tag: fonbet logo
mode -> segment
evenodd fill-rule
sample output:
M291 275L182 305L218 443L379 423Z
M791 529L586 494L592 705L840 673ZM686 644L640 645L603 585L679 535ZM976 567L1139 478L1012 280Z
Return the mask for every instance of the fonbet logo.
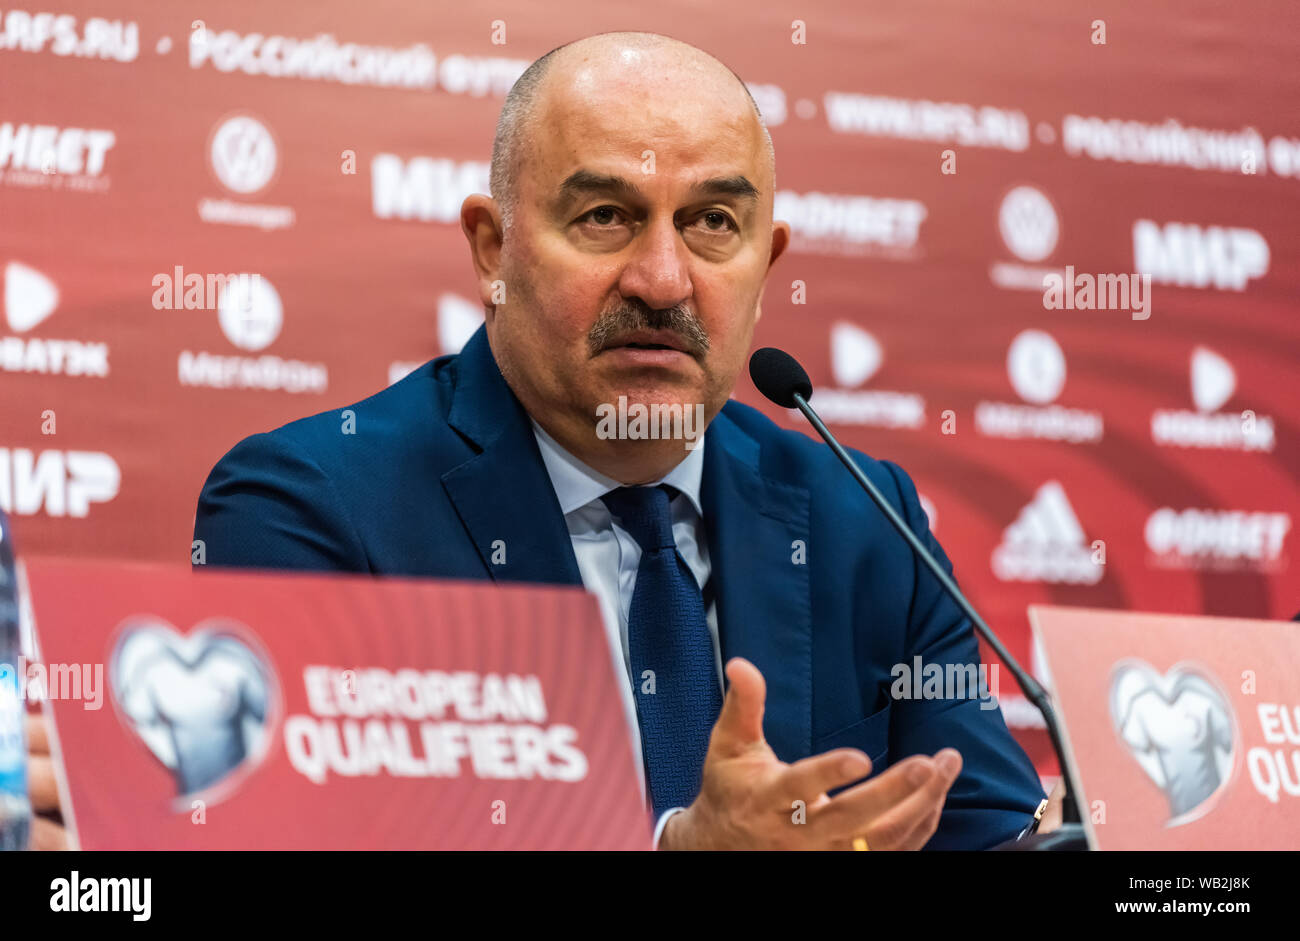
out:
M1117 734L1146 775L1164 795L1168 803L1167 827L1182 825L1202 817L1214 807L1228 785L1236 763L1238 740L1235 717L1228 699L1205 668L1179 663L1163 675L1141 659L1118 662L1112 672L1109 701L1111 718Z
M117 496L120 483L120 468L109 454L98 452L46 450L38 452L29 449L0 447L0 509L13 515L28 516L43 512L50 517L87 517L91 503L105 503Z
M990 277L995 284L1002 288L1042 291L1045 277L1060 272L1036 265L1051 256L1057 247L1060 234L1059 217L1051 201L1041 190L1029 185L1020 185L1008 192L998 207L997 226L1005 247L1019 262L996 262L991 266Z
M1236 371L1227 359L1209 348L1197 347L1192 351L1190 365L1191 397L1197 411L1181 410L1157 410L1152 414L1151 432L1154 443L1165 446L1272 452L1275 445L1275 427L1272 417L1258 415L1251 409L1235 412L1218 412L1236 393Z
M256 389L274 391L324 393L328 385L327 367L322 363L305 362L267 354L255 357L186 351L181 352L178 362L178 381L183 386L196 386L223 389ZM258 274L251 277L233 279L226 282L219 296L217 314L220 329L230 343L242 351L261 352L279 337L283 322L283 308L279 293L267 278Z
M438 299L437 312L437 335L439 355L450 355L459 353L465 344L484 322L484 312L482 306L453 293L445 293ZM423 365L423 361L391 361L388 373L388 383L392 385Z
M1285 566L1283 547L1292 524L1290 515L1284 512L1251 512L1235 510L1160 507L1148 517L1144 531L1151 566L1162 568L1229 570L1277 571Z
M234 115L220 120L214 128L208 143L208 160L214 176L228 191L240 197L251 196L267 188L274 178L278 167L278 150L273 134L263 122L249 115ZM200 220L213 224L243 225L269 230L287 228L294 224L296 214L290 206L255 204L221 198L204 198L197 203Z
M1244 291L1249 281L1263 276L1269 269L1270 253L1268 243L1258 231L1243 228L1203 227L1194 224L1171 222L1162 225L1152 220L1139 219L1133 225L1134 270L1149 275L1154 283L1201 289L1212 287L1221 290Z
M123 721L173 777L178 797L185 798L214 788L239 771L248 772L267 754L279 701L274 670L242 637L248 628L229 622L206 622L185 638L169 622L153 617L139 617L126 621L108 663L112 693Z
M107 377L109 369L107 344L68 340L2 336L0 340L0 369L7 372L78 376ZM3 293L4 318L8 327L19 334L30 331L44 322L58 307L60 295L57 285L43 273L22 263L11 261L3 269L4 284Z
M872 378L884 363L884 350L878 340L869 332L851 323L840 322L833 325L831 331L831 368L836 387L818 389L813 393L812 403L825 422L831 423L899 428L920 428L925 421L925 401L920 395L890 391L860 391L853 389Z
M116 143L116 134L110 130L21 124L2 122L0 126L0 182L19 187L106 191L110 180L103 176L107 154Z
M1097 584L1104 574L1104 545L1098 541L1089 546L1082 528L1060 482L1050 481L1041 486L1013 523L1004 530L1002 542L992 554L992 571L1000 581L1013 581L1082 584Z
M908 259L916 254L921 224L929 213L924 203L914 200L782 190L775 193L774 216L788 222L791 228L791 249L795 251L842 255L874 255L887 258Z
M977 404L975 412L976 429L983 435L1000 438L1032 438L1080 443L1101 441L1104 428L1103 415L1098 411L1069 408L1050 404L1062 393L1066 378L1066 360L1060 346L1049 333L1030 329L1017 334L1008 348L1007 371L1011 386L1028 405L983 401Z

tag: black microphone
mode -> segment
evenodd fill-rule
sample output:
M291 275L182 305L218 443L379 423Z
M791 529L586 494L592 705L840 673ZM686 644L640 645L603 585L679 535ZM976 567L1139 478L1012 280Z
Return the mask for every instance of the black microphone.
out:
M1081 823L1074 795L1080 794L1065 758L1060 727L1047 692L1036 680L1021 667L934 557L824 424L806 400L812 395L812 385L806 372L794 358L784 351L770 347L757 350L750 359L750 375L756 387L768 399L780 406L799 410L839 458L919 559L934 575L947 594L973 623L979 633L1010 671L1024 694L1042 714L1066 784L1066 794L1063 800L1063 823Z

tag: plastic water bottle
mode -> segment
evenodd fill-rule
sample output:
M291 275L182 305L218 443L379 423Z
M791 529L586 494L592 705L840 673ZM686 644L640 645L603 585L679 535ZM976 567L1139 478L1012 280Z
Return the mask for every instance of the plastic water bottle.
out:
M20 641L18 600L13 547L8 521L0 511L0 850L21 850L27 848L31 814L27 788L26 763L27 759L24 723L25 705L20 694Z

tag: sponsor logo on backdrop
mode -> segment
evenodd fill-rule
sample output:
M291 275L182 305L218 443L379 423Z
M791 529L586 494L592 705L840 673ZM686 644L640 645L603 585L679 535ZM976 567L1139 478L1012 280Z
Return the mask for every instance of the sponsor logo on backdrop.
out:
M1101 411L1068 408L1052 404L1063 390L1066 378L1066 360L1059 344L1046 332L1030 329L1017 334L1008 348L1007 371L1012 387L1028 405L983 401L976 404L975 427L983 435L999 438L1029 438L1080 443L1097 443L1103 438L1104 424Z
M489 56L445 55L441 59L423 42L401 47L366 45L340 40L325 32L309 38L207 29L192 31L189 42L189 65L193 70L210 66L220 72L322 81L361 86L432 90L458 95L503 97L529 64L528 60Z
M79 190L90 192L104 192L110 187L111 178L103 175L109 151L116 145L116 134L111 130L24 124L0 123L0 182L17 187Z
M1061 484L1056 481L1048 481L1037 490L1031 502L1024 507L1014 522L1005 529L1001 543L992 554L992 572L1001 581L1096 584L1104 575L1104 564L1096 559L1097 549L1090 545Z
M0 371L54 375L105 377L109 374L109 348L106 343L7 335L0 337ZM6 325L16 333L25 333L36 328L54 313L59 303L58 285L40 271L18 262L10 261L4 267L3 305Z
M394 154L377 154L371 162L372 206L374 216L383 219L394 218L427 222L458 223L461 204L468 195L489 192L490 163L478 161L455 161L448 159L419 156L406 160Z
M1275 445L1275 428L1272 416L1258 415L1252 410L1237 412L1222 412L1216 411L1231 399L1236 389L1236 374L1231 364L1222 356L1206 347L1196 347L1191 355L1190 372L1192 398L1197 410L1157 410L1152 414L1151 432L1154 443L1164 446L1272 452Z
M453 293L445 293L438 299L437 312L437 334L439 355L449 355L459 353L463 346L484 321L484 311L481 305ZM390 385L400 380L422 365L426 361L394 361L389 365L388 380Z
M1211 811L1230 783L1239 758L1237 722L1228 698L1206 666L1178 663L1163 675L1145 661L1130 659L1118 663L1112 668L1109 702L1113 727L1131 755L1168 801L1167 827L1178 826L1200 818Z
M1259 173L1268 171L1263 139L1254 128L1231 131L1184 126L1173 118L1156 125L1136 121L1067 114L1062 119L1062 145L1068 156L1135 164L1171 166L1241 174L1248 158Z
M1252 229L1209 226L1173 222L1163 224L1140 218L1133 225L1134 266L1156 283L1198 289L1211 288L1243 292L1249 281L1263 276L1269 270L1270 246L1260 233Z
M1018 152L1026 150L1029 144L1028 118L1023 111L958 103L905 99L828 91L823 100L829 128L834 133L934 142L1001 149Z
M29 516L44 512L45 516L84 518L89 514L91 503L107 503L117 496L120 483L120 469L113 457L106 452L43 450L0 447L0 508L11 515Z
M924 204L915 200L781 190L775 195L774 216L791 225L791 249L795 251L835 255L876 256L898 260L911 260L918 256L920 227L929 212Z
M11 9L4 14L0 35L0 50L33 53L49 52L61 57L91 58L124 62L135 61L139 53L139 24L129 20L112 20L90 16L79 27L77 16L44 12L33 13Z
M769 129L784 124L788 114L786 93L782 87L772 84L745 83L757 106L765 124Z
M269 187L276 175L278 167L278 145L268 126L251 115L237 114L222 118L214 127L207 146L207 158L214 177L229 193L241 199L258 194ZM296 213L290 206L251 203L227 198L204 197L198 201L199 218L206 223L249 226L269 230L288 228L295 223Z
M197 386L221 389L254 389L295 393L324 393L329 385L326 364L287 359L268 354L259 356L226 355L185 350L180 353L178 364L178 381L183 386ZM255 354L269 347L279 336L283 322L283 308L279 294L269 280L259 274L248 278L229 281L221 290L217 308L218 323L227 340L238 349Z
M839 322L831 327L831 366L835 386L817 388L811 402L827 424L862 425L892 428L921 428L925 419L925 399L919 394L880 390L860 390L856 388L870 380L884 363L884 349L871 333L851 323Z
M1002 261L992 263L989 276L995 285L1007 289L1043 291L1045 278L1060 275L1060 269L1036 264L1051 257L1059 242L1061 228L1058 213L1047 195L1032 185L1018 185L1005 195L998 208L997 221L998 230L1005 247L1018 261L1014 262Z
M1160 507L1147 518L1144 531L1149 563L1154 568L1241 571L1276 573L1285 569L1287 560L1283 555L1285 540L1293 525L1290 515L1284 512L1253 512L1240 510Z
M253 770L268 753L280 707L275 671L250 645L251 632L245 625L227 621L208 622L184 637L168 622L152 616L138 616L125 621L108 662L110 684L119 717L173 777L177 796L183 798L207 792Z

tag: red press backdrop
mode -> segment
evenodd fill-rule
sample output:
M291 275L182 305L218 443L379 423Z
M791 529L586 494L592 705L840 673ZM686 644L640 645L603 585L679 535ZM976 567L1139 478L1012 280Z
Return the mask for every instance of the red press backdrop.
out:
M668 32L717 54L748 82L770 126L778 157L778 215L792 223L795 243L770 280L757 342L788 348L810 368L822 412L849 444L900 463L913 475L963 584L1019 654L1029 659L1025 606L1035 602L1258 617L1290 617L1300 606L1291 555L1300 491L1300 263L1300 14L1291 2L1096 1L1084 8L1019 0L751 3L532 3L238 3L64 3L53 11L0 8L0 261L5 319L0 325L0 498L25 553L186 560L196 495L212 464L242 436L361 399L427 359L457 349L480 318L456 210L465 193L485 190L492 132L503 94L529 60L577 36L623 27ZM218 296L169 294L158 278L253 273ZM1019 700L1004 693L1006 716L1046 769L1042 738ZM1046 306L1042 278L1070 267L1078 279L1067 310ZM1108 310L1082 293L1086 276L1120 275L1140 293L1106 292ZM803 424L764 403L744 377L735 394L793 428Z

